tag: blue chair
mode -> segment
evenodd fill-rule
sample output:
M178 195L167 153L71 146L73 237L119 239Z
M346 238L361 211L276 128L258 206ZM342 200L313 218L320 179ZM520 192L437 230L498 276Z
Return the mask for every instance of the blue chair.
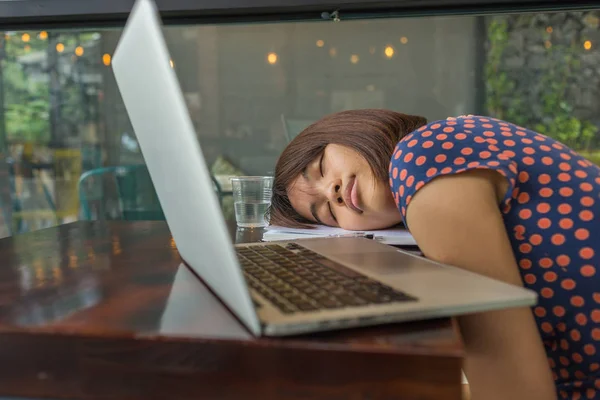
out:
M128 165L126 166L116 166L99 168L85 172L81 176L78 183L78 190L82 217L87 220L100 219L141 220L165 220L164 214L148 171L145 165ZM220 203L222 199L221 188L217 181L213 178L214 188Z

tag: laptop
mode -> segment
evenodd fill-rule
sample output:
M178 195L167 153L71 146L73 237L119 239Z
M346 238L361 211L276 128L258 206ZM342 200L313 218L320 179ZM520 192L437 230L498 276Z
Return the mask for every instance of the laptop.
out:
M439 264L366 238L324 238L239 245L232 244L197 136L175 73L170 64L170 57L162 32L160 17L152 0L137 0L120 39L112 61L115 77L170 229L182 259L208 286L254 336L281 336L412 320L435 318L514 307L535 305L537 298L533 291L500 282L450 266Z

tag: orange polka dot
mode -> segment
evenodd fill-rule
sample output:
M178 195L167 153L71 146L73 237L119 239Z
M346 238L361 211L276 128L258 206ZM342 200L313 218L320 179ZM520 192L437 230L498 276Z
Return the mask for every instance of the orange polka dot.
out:
M491 151L497 151L501 150L496 146L494 145L490 145L489 147L488 145L488 149Z
M415 187L415 190L419 190L420 188L424 186L425 182L421 181L417 183Z
M587 210L584 210L579 213L579 218L583 221L587 222L592 220L594 217L593 213L591 211Z
M450 167L447 167L443 168L440 172L443 174L447 174L451 172L452 172L452 168Z
M414 157L413 153L407 153L404 158L404 162L410 162L413 158Z
M594 399L596 395L596 390L593 388L588 388L586 391L586 395L587 399Z
M569 197L573 195L573 191L571 188L567 187L564 187L559 190L560 195L564 197Z
M527 156L522 159L523 163L530 166L535 164L535 160L531 157Z
M600 293L593 293L593 298L596 303L600 303Z
M485 159L489 158L491 155L492 154L488 151L483 151L479 153L480 158Z
M471 168L479 166L481 164L478 161L474 161L469 163L468 162L467 167Z
M598 363L593 363L591 364L590 365L590 371L593 372L598 370L599 368L600 370L600 364Z
M545 322L540 325L540 326L543 332L550 333L554 330L553 329L552 325L548 322Z
M553 192L554 191L550 188L546 187L541 189L540 190L539 192L540 196L547 198L551 196L552 196Z
M571 166L567 163L565 162L561 162L559 165L559 169L566 172L571 170Z
M570 349L569 348L569 345L567 341L568 340L562 339L560 341L560 345L561 349L566 350ZM567 363L569 362L565 359L566 363Z
M414 147L418 142L418 140L416 139L409 141L407 145L409 147Z
M434 143L433 141L425 141L422 145L422 147L428 149L426 148L430 148L433 147Z
M446 161L447 157L447 156L443 154L439 154L435 157L435 161L439 163L442 163Z
M572 211L572 207L568 204L564 203L558 206L558 211L559 213L564 215L568 214Z
M551 271L548 271L544 273L544 280L548 282L552 282L556 281L557 277L557 275L556 273Z
M513 228L515 232L515 237L519 240L524 240L523 234L525 233L525 227L522 225L517 225Z
M531 155L535 154L535 150L533 148L529 147L526 147L521 150L526 154Z
M551 179L550 175L546 174L541 174L538 178L538 182L544 185L550 183Z
M534 313L537 317L541 318L545 316L546 316L546 311L543 307L537 306L539 307L535 307L534 312Z
M567 173L563 173L565 172L558 174L558 179L562 182L569 182L571 180L571 176Z
M532 245L537 246L541 244L543 239L542 240L542 236L538 234L532 234L529 240Z
M461 154L466 155L471 155L473 153L473 149L469 147L468 147L461 149Z
M393 170L393 174L392 175L395 180L398 176L398 169L396 166Z
M400 185L398 192L400 196L403 196L405 191L405 189L404 185Z
M575 319L578 324L582 326L585 326L587 323L587 318L585 314L581 313L580 313L576 315Z
M465 163L466 162L465 158L461 157L457 157L454 161L454 164L457 165L461 165Z
M491 161L487 162L488 167L489 166L496 167L500 165L501 164L497 161Z
M407 187L411 187L413 184L415 179L412 175L408 177L406 181L406 185Z
M520 172L518 176L519 182L524 183L528 181L529 179L529 174L527 172L523 171L521 172Z
M396 160L401 156L402 152L402 150L398 150L398 152L397 150L394 156L395 161Z
M445 134L438 134L437 136L436 134L436 139L440 141L445 140L446 140L448 136Z
M552 259L548 258L549 257L545 257L541 259L540 258L539 265L543 268L547 268L545 269L552 267L553 263Z
M572 296L570 302L573 306L578 307L582 307L585 303L583 297L576 295L577 296Z
M599 341L600 339L600 328L594 328L592 331L592 338L597 341Z
M566 255L560 255L556 257L556 261L559 266L565 268L563 267L567 267L570 263L570 257Z
M569 278L565 279L561 282L561 287L566 290L573 290L576 286L576 285L575 281Z
M583 259L589 260L590 259L594 256L594 251L592 248L588 247L583 247L579 252L579 256Z
M582 191L589 192L593 190L593 186L589 183L587 182L585 182L580 184L580 188Z
M460 140L462 140L466 139L467 135L463 133L459 133L455 135L455 139Z
M553 164L553 159L550 157L542 157L542 159L541 160L544 165L548 165L548 166Z
M581 335L579 331L575 329L572 329L570 333L571 339L575 341L579 341L581 339Z
M570 160L571 158L571 156L565 153L560 153L560 157L565 160Z
M423 165L426 161L426 157L424 156L419 156L416 160L415 162L417 166L419 166Z
M555 245L560 245L564 244L565 240L565 239L564 235L560 234L553 234L551 238L551 242Z
M581 170L577 170L576 172L575 170L575 176L582 179L587 177L588 175L587 173Z
M583 357L579 354L577 353L573 353L571 357L572 357L573 361L577 363L581 363L583 361Z
M516 143L512 140L504 140L505 141L503 143L507 146L511 147L515 146Z
M502 152L502 155L504 155L510 158L512 158L516 156L516 152L515 154L514 152L509 150L506 150Z
M423 137L430 137L433 133L433 132L429 130L424 132L420 135Z
M592 320L596 323L600 323L600 310L598 309L596 309L592 311L590 315Z
M522 204L527 203L530 199L530 197L528 193L522 192L524 193L520 193L520 194L518 197L518 202Z
M495 133L492 131L485 131L484 130L483 135L487 137L491 137L495 136ZM485 125L482 127L486 127ZM490 125L489 127L491 127Z
M549 204L547 203L539 203L536 208L536 210L540 213L544 214L549 212L551 208Z
M525 132L518 130L517 129L516 134L520 136L525 136L527 135L526 132Z
M596 352L595 346L592 344L586 344L584 347L584 352L588 355L594 355Z
M559 221L559 226L563 229L567 230L572 228L574 224L573 220L569 218L564 218Z
M522 219L529 219L532 215L532 214L531 210L527 209L522 209L519 213L519 217Z
M521 140L522 143L527 144L532 144L533 142L532 140L528 138L525 138Z
M585 240L589 238L589 232L587 229L583 228L580 228L575 231L575 237L579 240Z
M406 179L408 171L406 170L408 169L403 169L400 173L400 178L403 182Z
M454 128L450 127L445 127L443 130L443 132L447 133L451 133L454 132Z
M522 253L527 254L531 252L532 248L532 246L531 245L527 243L524 243L519 246L519 249Z
M563 148L563 146L557 143L553 143L555 144L552 144L552 147L557 148L555 149L562 150Z
M545 298L549 298L553 297L554 293L552 289L545 287L540 292L541 296Z
M581 205L585 207L590 207L594 205L594 200L592 197L588 196L583 196L580 201Z
M536 278L535 275L531 274L526 274L524 277L524 281L528 284L532 285L533 284L536 282Z
M438 129L442 126L438 123L431 125L430 128L436 130L434 129Z
M474 138L474 141L479 144L486 143L486 140L483 138L478 136Z
M541 145L540 148L541 150L546 151L551 151L551 148L549 146L545 145Z
M446 150L449 150L453 148L454 146L455 145L451 142L445 142L442 144L442 148Z
M548 229L551 225L552 224L550 219L548 218L540 218L537 225L542 229Z

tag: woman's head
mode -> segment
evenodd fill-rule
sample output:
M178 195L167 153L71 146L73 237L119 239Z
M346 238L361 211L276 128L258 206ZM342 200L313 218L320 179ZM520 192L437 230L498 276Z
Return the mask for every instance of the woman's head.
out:
M393 150L400 139L426 123L425 118L384 110L365 109L340 112L327 116L309 126L288 145L281 155L276 166L272 204L269 213L272 224L293 227L303 227L318 223L356 230L379 229L400 223L401 219L388 185L388 167Z

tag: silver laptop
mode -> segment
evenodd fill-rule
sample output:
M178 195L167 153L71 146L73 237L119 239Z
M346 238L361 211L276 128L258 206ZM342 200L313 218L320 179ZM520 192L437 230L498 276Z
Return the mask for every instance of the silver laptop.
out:
M113 57L113 68L118 85L169 226L181 256L189 267L203 280L254 335L280 336L344 328L447 316L535 304L537 295L531 291L497 281L453 267L435 263L372 240L360 238L330 238L237 245L232 245L204 158L175 73L170 64L170 56L162 33L160 19L152 0L137 0Z

